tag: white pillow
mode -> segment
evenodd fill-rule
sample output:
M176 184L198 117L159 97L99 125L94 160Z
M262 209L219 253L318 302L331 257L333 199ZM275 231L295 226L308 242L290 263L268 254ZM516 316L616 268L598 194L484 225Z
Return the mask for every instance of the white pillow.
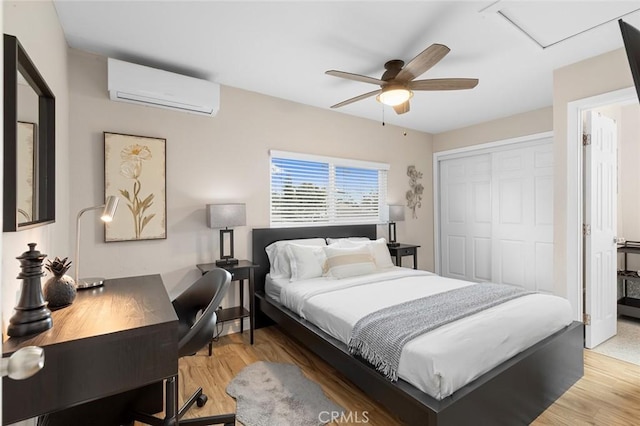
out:
M335 244L339 244L343 241L354 242L368 242L373 241L366 237L348 237L346 238L327 238L327 243L328 245Z
M356 241L347 239L342 239L336 243L338 247L353 247L364 246L368 247L372 255L377 268L380 269L385 269L393 267L395 266L391 258L387 243L385 238L380 238L374 241L372 240L361 241L361 240Z
M326 257L322 246L309 246L293 244L286 244L286 250L290 263L291 275L290 282L320 277L323 275L323 267Z
M323 247L326 258L324 270L325 275L334 277L340 279L355 276L369 274L375 272L376 268L370 249L366 245L361 245L356 247L346 248L330 246Z
M379 238L378 240L372 241L368 244L376 265L377 269L384 269L391 268L395 266L393 262L388 248L387 243L385 238Z
M270 264L270 274L272 278L290 278L291 274L290 263L288 255L286 251L286 245L293 244L311 246L326 246L326 241L322 238L311 238L307 239L285 240L274 242L265 248Z

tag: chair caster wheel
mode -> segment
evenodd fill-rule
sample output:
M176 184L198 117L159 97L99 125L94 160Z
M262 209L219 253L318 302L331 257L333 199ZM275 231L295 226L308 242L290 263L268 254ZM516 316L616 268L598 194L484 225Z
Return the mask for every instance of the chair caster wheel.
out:
M208 397L204 394L202 394L197 398L196 403L198 407L202 407L205 405L208 400Z

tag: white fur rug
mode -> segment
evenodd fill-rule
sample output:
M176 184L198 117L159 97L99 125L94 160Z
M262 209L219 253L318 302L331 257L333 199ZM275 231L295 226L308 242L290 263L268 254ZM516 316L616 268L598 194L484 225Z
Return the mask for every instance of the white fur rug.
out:
M331 413L341 413L345 410L327 398L318 384L306 378L302 373L299 367L291 364L275 363L260 361L245 367L229 384L226 389L227 393L237 400L237 407L236 411L237 419L246 426L307 426L315 426L327 423L331 417Z

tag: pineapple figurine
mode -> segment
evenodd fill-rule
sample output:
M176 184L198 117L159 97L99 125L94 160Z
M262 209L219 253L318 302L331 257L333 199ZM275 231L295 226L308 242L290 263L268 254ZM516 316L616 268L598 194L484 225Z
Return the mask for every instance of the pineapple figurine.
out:
M57 257L52 261L47 259L46 269L54 275L44 283L44 297L48 304L48 308L58 308L69 305L74 301L77 293L75 283L73 278L65 274L70 267L72 261L67 261L68 258L61 259Z

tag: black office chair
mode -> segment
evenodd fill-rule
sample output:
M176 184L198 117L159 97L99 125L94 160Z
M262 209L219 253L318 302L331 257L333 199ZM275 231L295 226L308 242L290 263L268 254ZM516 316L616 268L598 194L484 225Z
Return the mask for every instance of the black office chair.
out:
M206 346L212 339L216 330L216 311L230 284L231 276L229 272L220 268L215 268L204 275L182 293L172 302L178 318L178 357L194 355L197 351ZM229 414L182 420L180 420L196 401L201 408L207 400L200 387L185 403L182 408L178 409L178 379L177 375L166 380L165 405L165 420L147 414L135 413L135 419L150 425L191 425L202 426L222 424L226 426L235 425L235 414Z

